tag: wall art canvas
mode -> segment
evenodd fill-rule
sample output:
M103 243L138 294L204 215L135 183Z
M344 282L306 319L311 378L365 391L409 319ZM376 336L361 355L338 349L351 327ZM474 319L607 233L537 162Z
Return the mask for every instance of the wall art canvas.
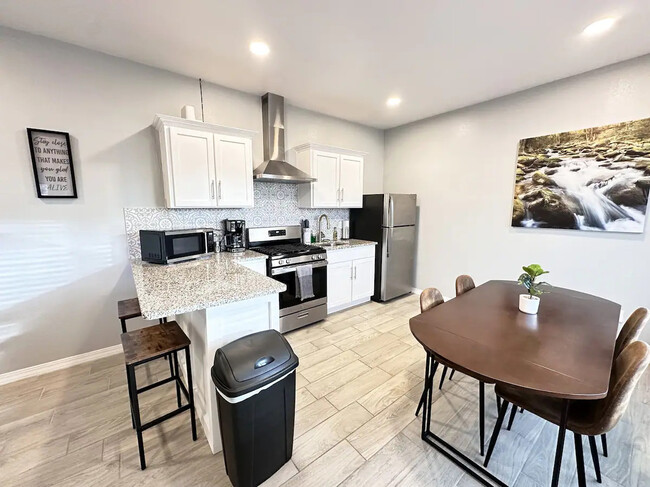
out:
M552 228L612 232L642 233L644 229L650 184L650 118L639 120L524 139L520 140L516 170L512 223L513 227Z

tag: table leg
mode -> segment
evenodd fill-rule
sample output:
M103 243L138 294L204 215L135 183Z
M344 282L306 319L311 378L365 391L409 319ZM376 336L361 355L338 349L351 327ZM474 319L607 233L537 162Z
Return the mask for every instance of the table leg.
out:
M551 487L558 487L563 452L564 442L566 431L566 427L569 405L569 400L563 399L563 404L559 428L556 450L554 466Z
M438 363L435 360L432 353L431 359L433 364L432 370L426 380L422 419L422 440L431 446L457 465L483 485L491 486L508 487L505 483L473 460L455 448L440 437L431 431L432 400L433 390L433 378ZM507 406L505 400L502 405Z
M424 384L423 391L421 395L415 415L417 417L424 403L426 394L426 386L429 375L431 364L431 354L427 353L425 365Z
M482 457L485 452L485 387L485 382L479 380L478 387L478 411L479 431L479 435L481 444L479 448Z

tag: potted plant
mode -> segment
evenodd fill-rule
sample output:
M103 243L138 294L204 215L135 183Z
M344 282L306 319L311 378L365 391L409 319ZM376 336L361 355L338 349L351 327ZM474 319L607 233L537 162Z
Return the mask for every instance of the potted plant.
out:
M524 313L531 314L537 314L540 302L540 296L545 292L540 288L548 284L545 282L538 282L537 279L544 274L550 273L548 271L544 271L540 265L536 264L531 264L531 265L523 267L524 273L519 276L518 283L523 286L528 290L528 294L521 294L519 297L519 310Z

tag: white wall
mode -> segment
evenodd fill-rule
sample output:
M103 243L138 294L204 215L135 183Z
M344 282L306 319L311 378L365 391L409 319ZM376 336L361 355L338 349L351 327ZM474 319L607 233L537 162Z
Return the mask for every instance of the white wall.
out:
M384 189L388 192L417 192L419 208L419 228L416 287L438 286L445 295L453 296L455 276L464 273L472 275L478 283L491 279L517 279L522 265L535 262L550 270L548 282L602 296L621 303L626 314L639 306L650 306L650 221L644 235L591 233L571 231L511 228L510 224L518 140L522 138L650 117L650 55L631 61L390 130L385 133L385 152Z
M122 209L128 206L163 206L162 183L157 144L151 124L156 113L177 115L186 103L201 108L197 80L35 36L0 27L0 99L0 146L2 150L0 197L0 373L119 344L119 323L116 316L116 300L135 296L127 255ZM287 106L289 146L308 141L334 144L370 152L366 178L369 191L382 191L383 132ZM25 128L31 127L70 132L79 199L75 200L44 200L36 196ZM255 141L255 162L262 162L260 97L208 84L204 86L206 121L261 131Z

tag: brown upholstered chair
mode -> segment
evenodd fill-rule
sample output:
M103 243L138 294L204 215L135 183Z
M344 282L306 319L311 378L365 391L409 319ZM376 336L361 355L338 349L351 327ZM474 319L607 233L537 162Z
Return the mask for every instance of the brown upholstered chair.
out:
M601 482L600 468L596 446L595 436L604 434L614 428L626 410L633 392L640 378L650 363L650 346L643 341L636 341L629 344L616 358L613 364L608 393L605 399L573 401L569 405L566 428L574 433L575 450L580 485L585 485L584 461L582 454L582 435L588 436L593 461L598 482ZM501 408L489 446L485 462L487 466L501 427L508 403L522 407L548 421L560 426L564 400L535 394L511 386L497 385L495 391L505 402Z
M438 289L434 288L426 288L420 295L420 306L421 312L426 311L444 302L444 298Z
M471 276L467 275L461 275L457 277L455 284L456 292L456 296L459 296L475 288L475 284Z
M638 339L648 321L649 315L648 309L642 307L635 310L625 322L617 338L614 355L616 357L631 343Z
M456 294L457 297L475 288L475 284L472 278L468 275L461 275L457 277L455 284ZM443 370L443 371L439 385L439 389L441 389L443 385L448 369L446 365ZM453 368L448 379L452 380L455 372Z
M420 305L421 313L431 309L440 304L444 303L444 298L438 289L430 287L423 290L420 295ZM425 387L422 393L415 415L418 416L421 409L424 404L426 393L426 382ZM429 371L430 367L434 365L430 363L429 353L427 355L426 371L425 374Z

